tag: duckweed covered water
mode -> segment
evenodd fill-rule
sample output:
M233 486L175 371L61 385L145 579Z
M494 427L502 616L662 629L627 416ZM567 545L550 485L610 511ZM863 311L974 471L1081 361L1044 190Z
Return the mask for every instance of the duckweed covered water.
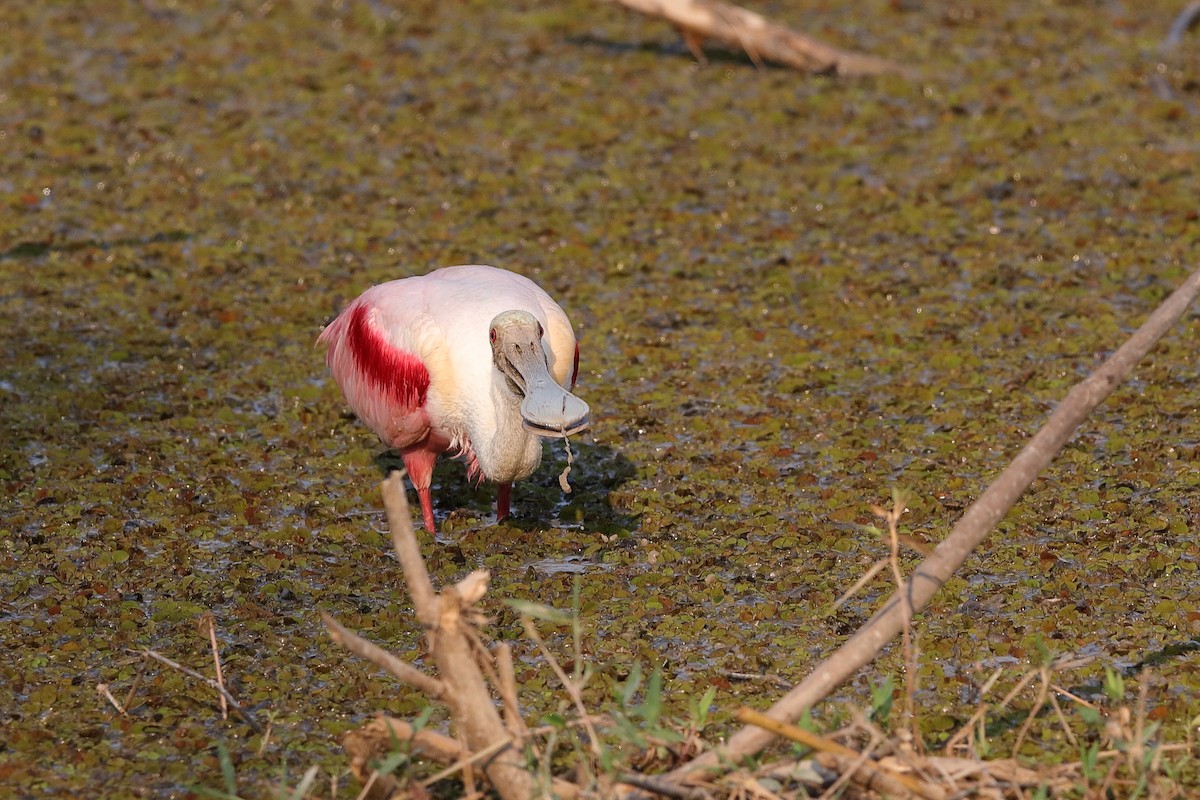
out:
M321 631L318 607L410 660L422 650L378 509L376 440L348 414L313 342L323 322L367 285L451 263L492 263L536 277L569 311L583 343L580 395L593 407L594 438L578 447L569 497L560 492L561 447L515 492L516 520L492 524L493 488L472 489L457 463L439 468L436 495L450 541L425 548L436 580L449 581L480 565L492 569L496 635L520 638L505 596L567 607L578 580L590 657L615 680L637 659L664 665L677 706L717 684L718 724L761 687L729 681L727 672L773 673L794 681L864 621L888 587L879 581L837 613L830 604L885 548L861 528L896 486L911 496L906 532L934 544L1061 399L1200 261L1197 172L1200 51L1193 33L1168 59L1157 52L1178 3L824 3L754 7L830 40L918 65L922 81L809 78L718 52L698 66L666 26L599 3L335 3L138 3L93 10L70 4L8 4L0 9L0 296L4 360L0 376L0 637L1 785L18 796L182 796L190 785L222 786L214 743L227 742L247 793L287 764L345 769L335 737L377 711L415 714L421 701L338 649ZM1096 668L1155 663L1154 718L1178 727L1196 714L1199 687L1188 646L1199 635L1200 321L1194 312L1110 400L922 618L922 691L940 705L930 735L966 718L988 667L1036 662L1038 647L1096 655ZM202 671L211 665L198 617L214 612L231 690L273 730L266 742L237 719L224 722L210 690L166 669L149 668L124 718L95 689L102 682L123 700L141 665L128 649L149 647ZM524 643L524 700L536 715L554 708L552 679ZM891 655L843 694L853 700L900 665Z

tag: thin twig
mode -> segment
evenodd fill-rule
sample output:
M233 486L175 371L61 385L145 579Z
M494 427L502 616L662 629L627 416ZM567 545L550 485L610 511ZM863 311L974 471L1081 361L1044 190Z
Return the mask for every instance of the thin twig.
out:
M589 739L589 743L594 754L599 758L602 754L599 744L599 738L584 704L581 692L577 683L568 676L556 659L546 646L530 618L522 615L521 619L526 634L536 645L562 684L576 708Z
M825 751L817 754L815 760L828 766L832 764L839 773L838 777L820 796L819 800L828 800L842 795L844 787L849 783L853 782L883 791L887 794L893 794L886 784L894 780L894 776L885 770L879 769L871 757L881 738L874 737L861 752L850 751L853 755ZM906 787L900 784L899 788L903 791ZM884 785L879 785L881 775Z
M494 655L484 644L477 628L473 624L462 627L461 631L470 644L470 651L477 665L483 674L486 681L501 691L501 678L498 672ZM469 615L475 616L477 612L467 611ZM503 695L500 700L504 700Z
M270 743L273 730L273 724L275 716L274 711L268 714L267 723L258 748L256 755L261 758Z
M474 762L469 757L461 761L462 780L465 798L475 798L478 794L474 766ZM479 752L497 752L494 747L504 749L512 742L499 739L490 747L485 748ZM469 753L470 749L463 734L460 730L459 735L459 741Z
M288 793L286 784L280 786L279 797L287 796L297 798L309 797L309 792L319 773L320 769L319 765L312 765L306 771L301 780L294 789Z
M139 668L122 704L124 708L128 709L144 677L149 662L145 658L141 658Z
M1004 667L997 667L980 688L979 693L981 698L987 695L998 681L1004 671Z
M835 601L832 607L835 610L839 609L861 589L871 581L879 572L887 567L889 563L889 558L881 558L874 563L864 574Z
M129 716L126 710L122 705L112 694L107 683L99 683L96 687L98 693L107 699L122 716Z
M878 560L849 588L833 603L832 607L835 611L841 607L876 576L880 571L889 565L889 559L885 557ZM899 543L909 548L924 557L929 556L932 550L909 535L898 535Z
M1052 688L1056 694L1061 695L1069 699L1075 703L1093 709L1097 708L1096 704L1090 702L1058 684L1053 684Z
M215 617L210 611L200 617L200 626L202 631L206 630L208 634L212 651L215 668L216 681L223 689L224 685L222 667L217 643ZM221 702L222 720L228 720L228 703L223 693L220 698Z
M365 800L369 795L376 781L381 777L379 772L376 770L372 770L369 777L365 782L360 792L356 797L356 800Z
M1041 680L1037 695L1033 706L1027 715L1018 733L1013 746L1012 755L1014 759L1019 755L1020 748L1035 718L1045 704L1049 691L1050 681L1049 666L1042 666L1035 673Z
M950 754L959 741L968 733L973 733L975 726L980 723L989 710L994 707L982 702L979 707L969 720L949 739L943 749L946 754ZM1002 710L1036 675L1036 671L1029 671L1023 675L1016 685L1001 701L995 708Z
M261 726L257 721L247 710L242 707L228 690L217 682L150 649L136 650L132 649L128 652L138 653L147 658L153 659L192 678L202 682L211 687L225 697L229 704L254 731L261 734L263 730Z
M843 795L845 786L852 782L861 784L865 782L872 788L885 794L910 793L901 785L889 786L890 779L885 770L876 770L873 754L884 738L881 731L867 719L860 709L851 706L853 725L835 733L839 737L853 736L855 731L865 731L870 739L859 752L847 747L840 751L821 750L814 755L814 761L838 772L838 778L823 791L818 800L829 800Z
M1078 747L1078 742L1076 737L1071 729L1060 704L1057 699L1056 692L1052 690L1056 688L1051 684L1051 691L1048 696L1048 700L1051 704L1055 712L1061 728L1072 747Z

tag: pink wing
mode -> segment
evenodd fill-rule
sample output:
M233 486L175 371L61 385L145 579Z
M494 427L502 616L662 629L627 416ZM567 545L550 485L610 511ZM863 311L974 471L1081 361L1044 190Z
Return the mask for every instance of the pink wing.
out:
M403 448L419 442L429 434L430 422L425 407L430 378L427 368L417 355L392 345L377 328L376 309L360 299L350 306L321 333L319 340L327 344L327 365L353 411L389 446Z

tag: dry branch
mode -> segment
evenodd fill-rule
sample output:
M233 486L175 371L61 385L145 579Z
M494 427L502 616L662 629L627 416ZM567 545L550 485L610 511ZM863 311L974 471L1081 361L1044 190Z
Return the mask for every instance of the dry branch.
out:
M328 614L322 611L320 615L334 642L341 645L355 654L371 662L403 682L421 691L431 700L440 699L447 689L443 682L424 673L378 646L348 630Z
M327 614L321 616L334 640L426 694L429 699L445 702L466 745L464 765L481 759L484 772L503 798L528 798L534 783L511 747L513 739L499 718L476 657L486 657L486 652L476 646L473 605L487 592L487 572L474 572L456 586L446 587L440 595L435 593L412 528L402 482L403 474L395 473L381 484L387 519L417 617L425 631L428 645L440 677L431 677L348 630ZM367 726L359 739L348 737L346 746L354 759L363 753L375 751L374 730ZM363 773L363 761L355 771L363 782L370 782L370 791L385 796L395 784L393 779ZM399 720L381 723L390 743L393 733L405 730ZM453 747L439 741L440 752L464 752L457 742L448 738Z
M865 786L885 792L910 794L931 800L944 800L945 792L938 787L927 784L908 775L891 772L872 761L861 764L857 763L863 759L859 753L834 741L789 724L781 722L743 706L734 714L737 720L752 726L758 727L797 742L832 757L835 761L828 763L819 760L821 764L841 773L850 771L859 775L855 780Z
M758 14L718 0L609 0L641 13L667 20L680 30L693 54L702 61L701 44L705 39L712 39L732 48L741 49L757 64L768 61L811 73L850 75L897 74L911 76L911 71L895 62L869 55L842 50L770 21Z
M548 793L562 800L573 800L583 794L579 785L556 777L538 779L524 766L518 746L531 734L520 716L511 648L500 643L492 654L482 645L477 627L484 619L475 606L487 591L489 574L481 569L435 594L414 535L400 473L395 473L380 485L394 546L409 586L416 614L423 624L430 653L440 674L435 679L343 627L328 614L321 613L332 639L449 707L458 739L428 730L417 731L404 721L382 716L343 737L343 744L351 758L351 770L364 787L360 797L383 800L407 789L394 776L378 774L370 763L394 750L397 743L447 768L422 782L423 787L462 770L469 795L473 793L470 770L478 764L502 798L526 798ZM640 788L677 798L703 798L705 792L658 778L627 774L609 789L616 798L645 797ZM589 739L598 747L598 737L578 694L579 686L564 674L527 619L523 620L536 642L577 703ZM500 697L507 717L502 723L492 691ZM485 674L493 680L490 690Z
M417 617L424 628L428 645L440 677L434 680L343 628L328 615L322 615L334 638L409 683L424 689L431 699L439 699L448 706L455 726L471 754L490 753L481 766L498 793L507 800L523 800L531 796L534 780L511 745L514 740L499 716L477 659L489 657L484 649L477 647L473 605L486 592L488 576L485 571L474 572L456 586L448 586L439 594L435 593L414 534L402 482L404 473L394 472L381 486L388 523Z
M947 537L917 569L903 587L910 609L919 612L945 583L1055 457L1085 418L1127 378L1136 364L1174 326L1200 294L1200 270L1196 271L1150 315L1144 324L1099 368L1071 389L1040 430L965 513ZM899 601L899 590L881 609L832 655L813 669L807 678L771 707L767 713L777 720L793 721L874 658L903 627L906 604ZM722 758L735 764L769 744L775 735L759 727L745 727L732 736L724 748L707 753L674 771L670 777L677 779L717 768Z
M387 800L399 787L399 782L392 776L375 775L371 764L396 749L397 745L408 748L411 753L452 769L459 768L475 759L490 757L488 752L470 753L457 739L429 729L417 730L406 721L381 714L369 723L344 735L341 741L349 756L352 774L363 785L371 785L365 796L371 800ZM571 800L580 794L577 786L564 780L554 779L552 785L554 795L565 800ZM434 781L430 778L422 782L427 786ZM433 778L444 777L444 771Z
M523 738L528 735L528 729L521 715L520 709L512 650L507 643L501 642L494 647L494 655L498 679L497 689L503 702L505 723L509 731L514 737Z
M404 471L395 471L381 484L387 521L392 538L393 547L400 562L409 594L412 599L417 619L427 631L434 629L438 622L438 601L411 525L406 497L401 488L398 495L394 485L403 479Z
M456 740L443 734L426 729L417 731L406 721L384 716L380 716L369 723L344 735L341 743L350 757L351 770L357 780L364 786L371 782L372 790L366 796L374 798L388 798L396 790L397 782L393 776L373 776L370 763L394 750L397 743L410 748L410 752L421 755L443 764L453 764L471 755Z
M872 792L888 798L935 798L941 800L948 796L940 788L931 786L924 787L931 793L924 794L914 790L898 778L903 777L886 772L869 763L862 764L862 757L855 753L851 755L823 751L815 756L815 761L824 768L839 774L847 774L854 783Z

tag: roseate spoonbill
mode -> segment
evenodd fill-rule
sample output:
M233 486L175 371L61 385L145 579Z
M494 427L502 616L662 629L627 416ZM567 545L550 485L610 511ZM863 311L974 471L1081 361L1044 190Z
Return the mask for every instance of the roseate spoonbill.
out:
M326 363L352 409L386 444L400 451L409 477L416 488L426 529L435 532L430 485L435 459L446 450L465 457L469 478L498 481L497 520L508 517L512 482L529 476L541 461L541 437L564 437L588 427L589 406L562 386L574 388L578 370L579 348L566 314L540 287L526 277L496 267L471 265L442 268L430 273L373 286L351 303L318 337L327 346Z

